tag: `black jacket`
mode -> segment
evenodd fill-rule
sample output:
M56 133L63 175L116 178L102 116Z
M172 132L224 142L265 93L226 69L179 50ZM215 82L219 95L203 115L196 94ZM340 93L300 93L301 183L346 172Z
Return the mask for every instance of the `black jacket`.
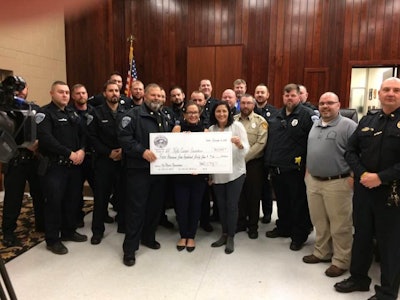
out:
M304 166L306 161L308 134L313 124L313 119L318 118L311 109L299 104L290 115L287 116L285 107L279 110L275 117L275 118L270 119L269 126L268 139L264 155L264 164L268 167L278 167L288 169L296 169Z
M142 156L146 149L150 149L149 142L149 133L166 132L170 131L170 125L165 115L161 112L154 112L147 108L146 104L142 104L127 111L126 115L122 119L118 127L118 139L122 148L127 169L128 168L150 169L150 164Z
M37 113L35 118L37 126L39 145L39 150L44 156L55 157L61 156L68 158L72 151L84 150L86 143L86 136L84 133L80 124L81 120L77 113L72 108L68 106L63 110L62 110L52 102L50 104L46 105Z
M354 172L355 177L359 178L365 171L370 172L377 173L383 183L389 184L394 180L400 180L400 157L399 153L400 145L400 108L399 108L387 116L380 110L361 119L356 130L350 138L348 142L347 149L345 153L345 159Z

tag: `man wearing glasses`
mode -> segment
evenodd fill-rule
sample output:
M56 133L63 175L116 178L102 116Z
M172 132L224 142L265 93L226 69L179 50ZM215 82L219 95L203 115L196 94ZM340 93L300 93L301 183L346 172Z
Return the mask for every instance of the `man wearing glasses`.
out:
M312 254L303 257L303 261L308 264L332 261L331 265L325 272L326 276L333 277L341 276L349 267L351 255L352 238L352 190L353 182L350 168L344 158L344 154L348 139L354 131L357 125L354 121L339 114L340 104L338 96L330 91L322 95L319 100L319 111L322 118L314 123L308 137L307 154L307 173L305 179L310 217L316 231L314 250Z

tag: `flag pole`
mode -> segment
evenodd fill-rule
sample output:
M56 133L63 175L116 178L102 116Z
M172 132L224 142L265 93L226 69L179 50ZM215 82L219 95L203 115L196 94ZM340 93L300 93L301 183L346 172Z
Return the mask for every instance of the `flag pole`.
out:
M128 41L130 46L129 49L129 67L127 81L126 80L125 95L130 98L131 94L132 75L132 73L131 75L133 65L134 53L133 42L135 39L135 38L131 33L130 35L127 39L127 43Z

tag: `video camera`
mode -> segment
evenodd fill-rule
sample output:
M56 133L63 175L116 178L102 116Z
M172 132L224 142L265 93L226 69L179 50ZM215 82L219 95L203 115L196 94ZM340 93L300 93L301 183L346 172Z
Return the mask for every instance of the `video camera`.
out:
M36 139L36 126L34 118L36 113L31 104L25 101L25 99L16 96L25 89L26 83L22 77L18 76L9 76L0 83L0 162L6 163L15 156L19 148L24 148L33 144Z

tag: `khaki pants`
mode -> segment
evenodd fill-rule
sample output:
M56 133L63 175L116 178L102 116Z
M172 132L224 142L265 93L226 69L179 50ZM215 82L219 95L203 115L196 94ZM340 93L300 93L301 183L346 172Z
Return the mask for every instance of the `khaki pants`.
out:
M353 192L348 182L349 178L321 181L307 174L305 181L307 189L308 202L311 219L316 231L316 238L313 255L321 259L328 259L332 257L332 264L343 269L348 269L350 265L353 236L352 207L352 198Z

